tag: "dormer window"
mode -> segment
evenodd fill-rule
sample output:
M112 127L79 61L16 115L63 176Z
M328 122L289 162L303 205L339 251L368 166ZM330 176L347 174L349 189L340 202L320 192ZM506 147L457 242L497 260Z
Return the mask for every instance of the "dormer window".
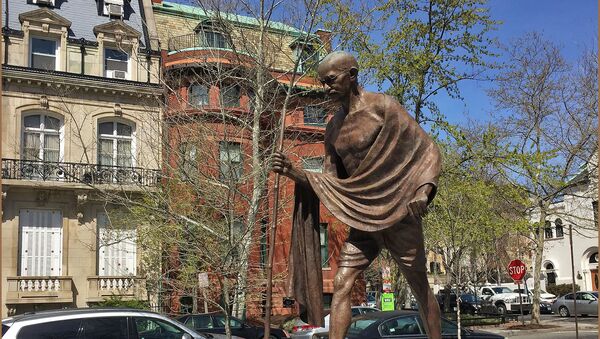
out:
M34 4L50 6L54 6L55 2L55 0L33 0L33 2Z
M121 18L123 15L123 0L104 0L103 9L103 14L112 17L116 17Z
M105 76L109 78L124 79L128 79L128 63L129 57L127 53L123 51L109 48L105 48L104 62L105 72Z
M56 70L57 62L57 57L58 45L57 41L50 39L44 39L36 37L31 37L31 52L30 59L32 68L48 70Z

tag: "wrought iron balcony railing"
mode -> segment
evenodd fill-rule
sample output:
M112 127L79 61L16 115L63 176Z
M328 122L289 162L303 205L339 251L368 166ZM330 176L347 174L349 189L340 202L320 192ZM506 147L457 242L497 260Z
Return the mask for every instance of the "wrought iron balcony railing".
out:
M51 162L2 158L2 179L8 179L27 180L50 181L77 183L93 185L100 184L134 185L150 187L157 186L160 179L160 171L155 169L150 169L135 167L127 167L80 163L62 162Z
M168 47L169 51L179 51L189 49L198 49L196 48L231 50L227 42L224 38L220 40L218 39L208 40L200 34L196 33L190 33L192 34L187 34L170 38L168 41Z

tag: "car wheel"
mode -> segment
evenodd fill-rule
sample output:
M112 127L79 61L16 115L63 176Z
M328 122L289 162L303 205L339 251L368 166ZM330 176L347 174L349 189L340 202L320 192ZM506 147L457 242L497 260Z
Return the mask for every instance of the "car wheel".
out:
M567 307L565 306L561 306L558 311L559 315L562 317L569 317L570 313Z
M500 303L496 305L498 315L505 315L507 313L506 308L506 306L502 303Z

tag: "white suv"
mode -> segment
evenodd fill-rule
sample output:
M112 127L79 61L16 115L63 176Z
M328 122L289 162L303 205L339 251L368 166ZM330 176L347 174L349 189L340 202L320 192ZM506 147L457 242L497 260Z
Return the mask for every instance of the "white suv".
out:
M202 339L215 338L220 336L199 334L168 318L153 312L131 309L83 308L85 309L69 309L28 313L4 319L2 323L2 339L41 339L58 338L69 339L92 338L129 339Z

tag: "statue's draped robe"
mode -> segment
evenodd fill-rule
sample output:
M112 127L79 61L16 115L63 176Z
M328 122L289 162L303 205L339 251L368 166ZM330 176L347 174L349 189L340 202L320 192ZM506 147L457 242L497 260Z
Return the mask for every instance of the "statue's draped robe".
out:
M408 213L407 204L413 199L418 188L426 184L432 184L433 190L429 197L430 201L435 194L441 163L439 150L433 141L397 101L386 95L380 95L384 108L383 120L380 130L374 137L372 143L359 162L345 163L334 154L327 154L336 151L334 146L337 133L336 129L343 125L342 132L361 127L360 119L346 119L338 114L331 120L340 119L336 123L330 121L325 135L326 153L326 162L330 159L337 159L335 166L338 170L327 169L322 173L306 172L311 188L296 184L295 205L290 254L290 268L289 291L299 304L307 309L309 324L323 326L322 285L322 278L319 235L319 200L339 220L349 226L359 230L373 232L385 229L402 222ZM344 174L340 176L340 168ZM347 126L352 123L357 126Z

